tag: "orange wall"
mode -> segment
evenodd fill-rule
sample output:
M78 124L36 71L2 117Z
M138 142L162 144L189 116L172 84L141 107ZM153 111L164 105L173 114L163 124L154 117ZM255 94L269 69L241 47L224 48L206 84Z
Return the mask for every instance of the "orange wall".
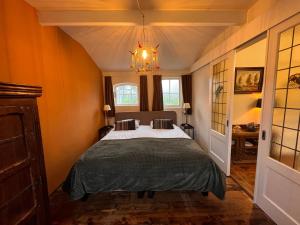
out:
M43 27L39 25L36 11L22 0L0 0L0 81L36 85L43 87L43 95L38 101L44 150L49 192L53 191L64 179L72 165L84 150L97 140L97 130L103 123L103 116L100 109L103 104L102 73L80 45L57 27Z

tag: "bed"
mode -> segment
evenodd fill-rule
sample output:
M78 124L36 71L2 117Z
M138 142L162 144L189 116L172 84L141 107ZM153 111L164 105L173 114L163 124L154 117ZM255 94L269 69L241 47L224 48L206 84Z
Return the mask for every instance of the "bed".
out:
M63 185L63 190L69 193L71 198L75 200L83 198L87 194L92 194L100 192L123 191L137 192L148 191L188 191L211 192L215 194L218 198L223 199L225 194L225 176L209 156L201 149L199 145L181 130L176 124L176 112L141 112L139 113L116 113L116 120L129 119L136 119L140 120L140 125L136 130L124 131L117 131L113 130L101 140L89 148L74 165L70 171ZM151 120L157 118L171 118L174 122L174 129L168 130L158 130L152 129L149 125Z

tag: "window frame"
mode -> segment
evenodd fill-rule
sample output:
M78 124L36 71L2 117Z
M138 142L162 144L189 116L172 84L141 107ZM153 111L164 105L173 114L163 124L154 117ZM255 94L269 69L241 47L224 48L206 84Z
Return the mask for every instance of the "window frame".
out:
M119 107L119 106L123 107L130 106L128 107L133 106L139 106L139 87L136 83L126 82L124 83L118 83L113 85L113 89L114 95L115 106ZM117 93L116 89L121 86L125 86L126 85L135 86L137 88L137 92L136 99L137 100L135 104L118 104L117 99Z
M168 109L169 107L169 109L174 108L174 109L177 108L175 109L181 108L182 104L182 92L181 77L179 76L174 77L170 77L166 76L167 77L162 77L162 81L165 80L178 80L179 82L179 104L177 105L165 105L163 101L163 104L164 108ZM163 85L162 88L162 94L164 94L163 89Z

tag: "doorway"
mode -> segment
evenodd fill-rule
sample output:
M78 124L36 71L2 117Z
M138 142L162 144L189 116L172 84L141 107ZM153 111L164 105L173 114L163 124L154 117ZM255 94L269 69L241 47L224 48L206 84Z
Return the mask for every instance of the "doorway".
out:
M255 185L256 165L258 152L259 132L261 119L261 115L263 82L265 71L267 48L267 38L265 34L247 43L236 50L235 61L234 93L232 97L232 127L231 162L230 172L231 176L245 191L249 195L253 198Z

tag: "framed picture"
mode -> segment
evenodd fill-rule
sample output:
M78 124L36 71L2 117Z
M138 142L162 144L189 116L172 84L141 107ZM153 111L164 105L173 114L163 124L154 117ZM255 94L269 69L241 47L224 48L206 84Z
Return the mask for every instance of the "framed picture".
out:
M237 67L235 71L235 78L234 93L237 94L245 94L257 92L261 92L262 90L264 71L264 67Z

